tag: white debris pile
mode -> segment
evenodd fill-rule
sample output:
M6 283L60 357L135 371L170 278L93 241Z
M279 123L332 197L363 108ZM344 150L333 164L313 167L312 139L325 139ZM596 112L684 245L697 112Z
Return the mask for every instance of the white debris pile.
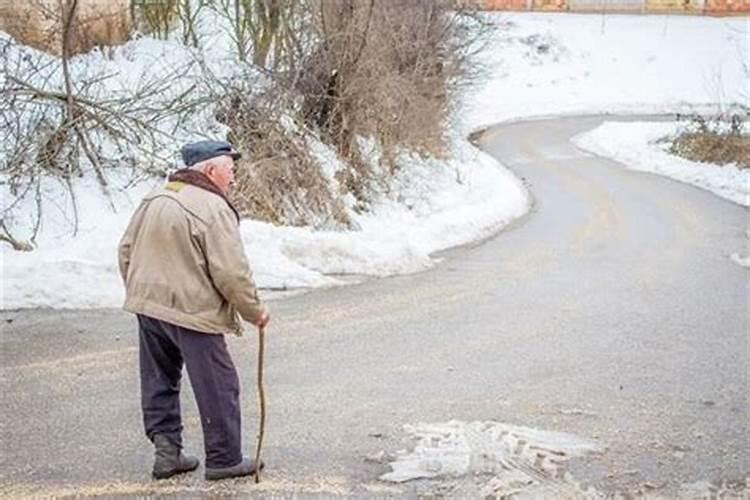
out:
M571 434L547 431L489 421L462 422L454 420L446 423L422 424L405 428L408 433L418 440L412 452L400 451L395 461L391 463L392 471L381 476L381 481L402 482L417 479L446 478L472 475L491 476L481 487L482 496L490 495L499 496L524 492L528 494L547 492L568 493L573 491L585 493L565 470L565 464L571 457L578 457L603 450L600 444Z

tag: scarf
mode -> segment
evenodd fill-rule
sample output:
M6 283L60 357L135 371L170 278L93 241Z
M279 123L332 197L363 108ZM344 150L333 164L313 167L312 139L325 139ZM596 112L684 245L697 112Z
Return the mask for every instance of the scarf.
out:
M236 217L238 224L240 220L240 217L238 212L224 192L203 173L197 170L188 168L184 168L176 171L168 177L168 181L173 182L180 182L194 186L211 192L221 197L232 210Z

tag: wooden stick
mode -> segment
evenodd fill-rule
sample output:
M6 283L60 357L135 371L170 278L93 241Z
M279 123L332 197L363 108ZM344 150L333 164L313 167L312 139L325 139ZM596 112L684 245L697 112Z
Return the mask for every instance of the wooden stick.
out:
M255 476L255 483L260 483L261 459L261 449L264 436L266 409L265 393L263 383L264 348L265 327L259 327L258 331L259 339L259 346L257 364L257 379L258 393L260 404L260 418L259 431L256 451L255 462L256 469Z

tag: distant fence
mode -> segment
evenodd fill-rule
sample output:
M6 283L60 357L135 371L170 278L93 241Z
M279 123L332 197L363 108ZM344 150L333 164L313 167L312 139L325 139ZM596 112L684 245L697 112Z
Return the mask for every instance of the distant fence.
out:
M473 0L469 0L463 3L471 4L485 10L536 11L577 12L611 12L634 13L678 13L700 15L750 15L750 0Z

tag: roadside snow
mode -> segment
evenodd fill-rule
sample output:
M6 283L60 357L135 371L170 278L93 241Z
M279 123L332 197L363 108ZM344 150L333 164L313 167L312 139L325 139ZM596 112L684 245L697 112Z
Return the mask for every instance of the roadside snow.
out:
M460 140L454 150L454 159L448 161L405 159L389 194L372 207L372 211L354 217L361 230L344 232L320 231L299 227L279 227L253 220L242 220L241 233L258 283L261 287L277 289L330 286L344 283L325 274L355 274L382 276L423 270L434 264L431 253L492 234L512 219L525 213L528 201L524 187L511 173L497 166L493 159ZM71 238L72 205L62 199L57 211L45 214L45 228L35 251L26 253L2 248L3 284L2 308L41 307L72 308L120 307L125 297L117 267L117 244L138 201L152 187L146 183L116 198L117 213L112 212L93 180L77 189L80 214L78 236ZM56 186L50 186L50 192L59 192Z
M655 173L697 186L743 206L750 206L750 169L741 169L734 165L721 166L695 162L668 153L669 142L660 140L676 137L681 125L673 122L606 122L597 128L576 137L572 140L578 147L599 155L609 157L625 165L630 169Z
M488 236L528 210L529 198L524 187L507 169L463 140L468 133L498 121L550 114L613 111L660 112L713 103L743 102L743 37L748 36L745 20L660 16L599 16L524 14L487 15L499 28L486 54L487 84L466 96L457 104L450 130L454 145L450 161L402 158L402 168L391 189L372 205L370 213L353 216L360 229L346 232L314 231L309 228L276 227L255 221L243 221L241 230L259 286L267 288L316 287L340 284L332 273L383 275L419 271L433 265L432 252ZM49 203L35 252L18 253L1 244L2 291L0 308L41 307L120 307L124 295L116 267L116 245L139 198L152 186L145 182L126 193L114 193L115 212L102 197L94 181L83 179L74 188L80 211L77 237L73 237L72 208L63 187L46 184L43 195ZM73 59L74 72L106 63L106 72L119 71L124 89L156 67L152 61L169 61L173 50L182 58L185 50L175 48L175 42L143 38L116 49L105 59L99 52ZM331 179L337 168L325 145L315 144L317 157L332 159L323 172ZM207 111L199 119L206 121L204 130L213 137L222 133ZM6 183L0 186L4 209L14 200Z
M525 213L528 201L525 189L517 178L497 165L491 157L475 149L464 141L456 141L453 160L445 161L404 158L399 162L403 167L392 183L390 193L375 204L370 212L353 216L360 230L343 232L327 231L314 231L308 228L278 228L254 221L244 221L242 226L251 257L263 259L264 249L273 248L271 254L280 255L316 272L326 274L362 274L382 276L419 271L430 267L435 262L429 255L443 249L488 236L513 219ZM296 275L276 276L273 287L296 286ZM259 270L260 282L272 283L270 277ZM321 284L334 283L331 279L320 276Z

